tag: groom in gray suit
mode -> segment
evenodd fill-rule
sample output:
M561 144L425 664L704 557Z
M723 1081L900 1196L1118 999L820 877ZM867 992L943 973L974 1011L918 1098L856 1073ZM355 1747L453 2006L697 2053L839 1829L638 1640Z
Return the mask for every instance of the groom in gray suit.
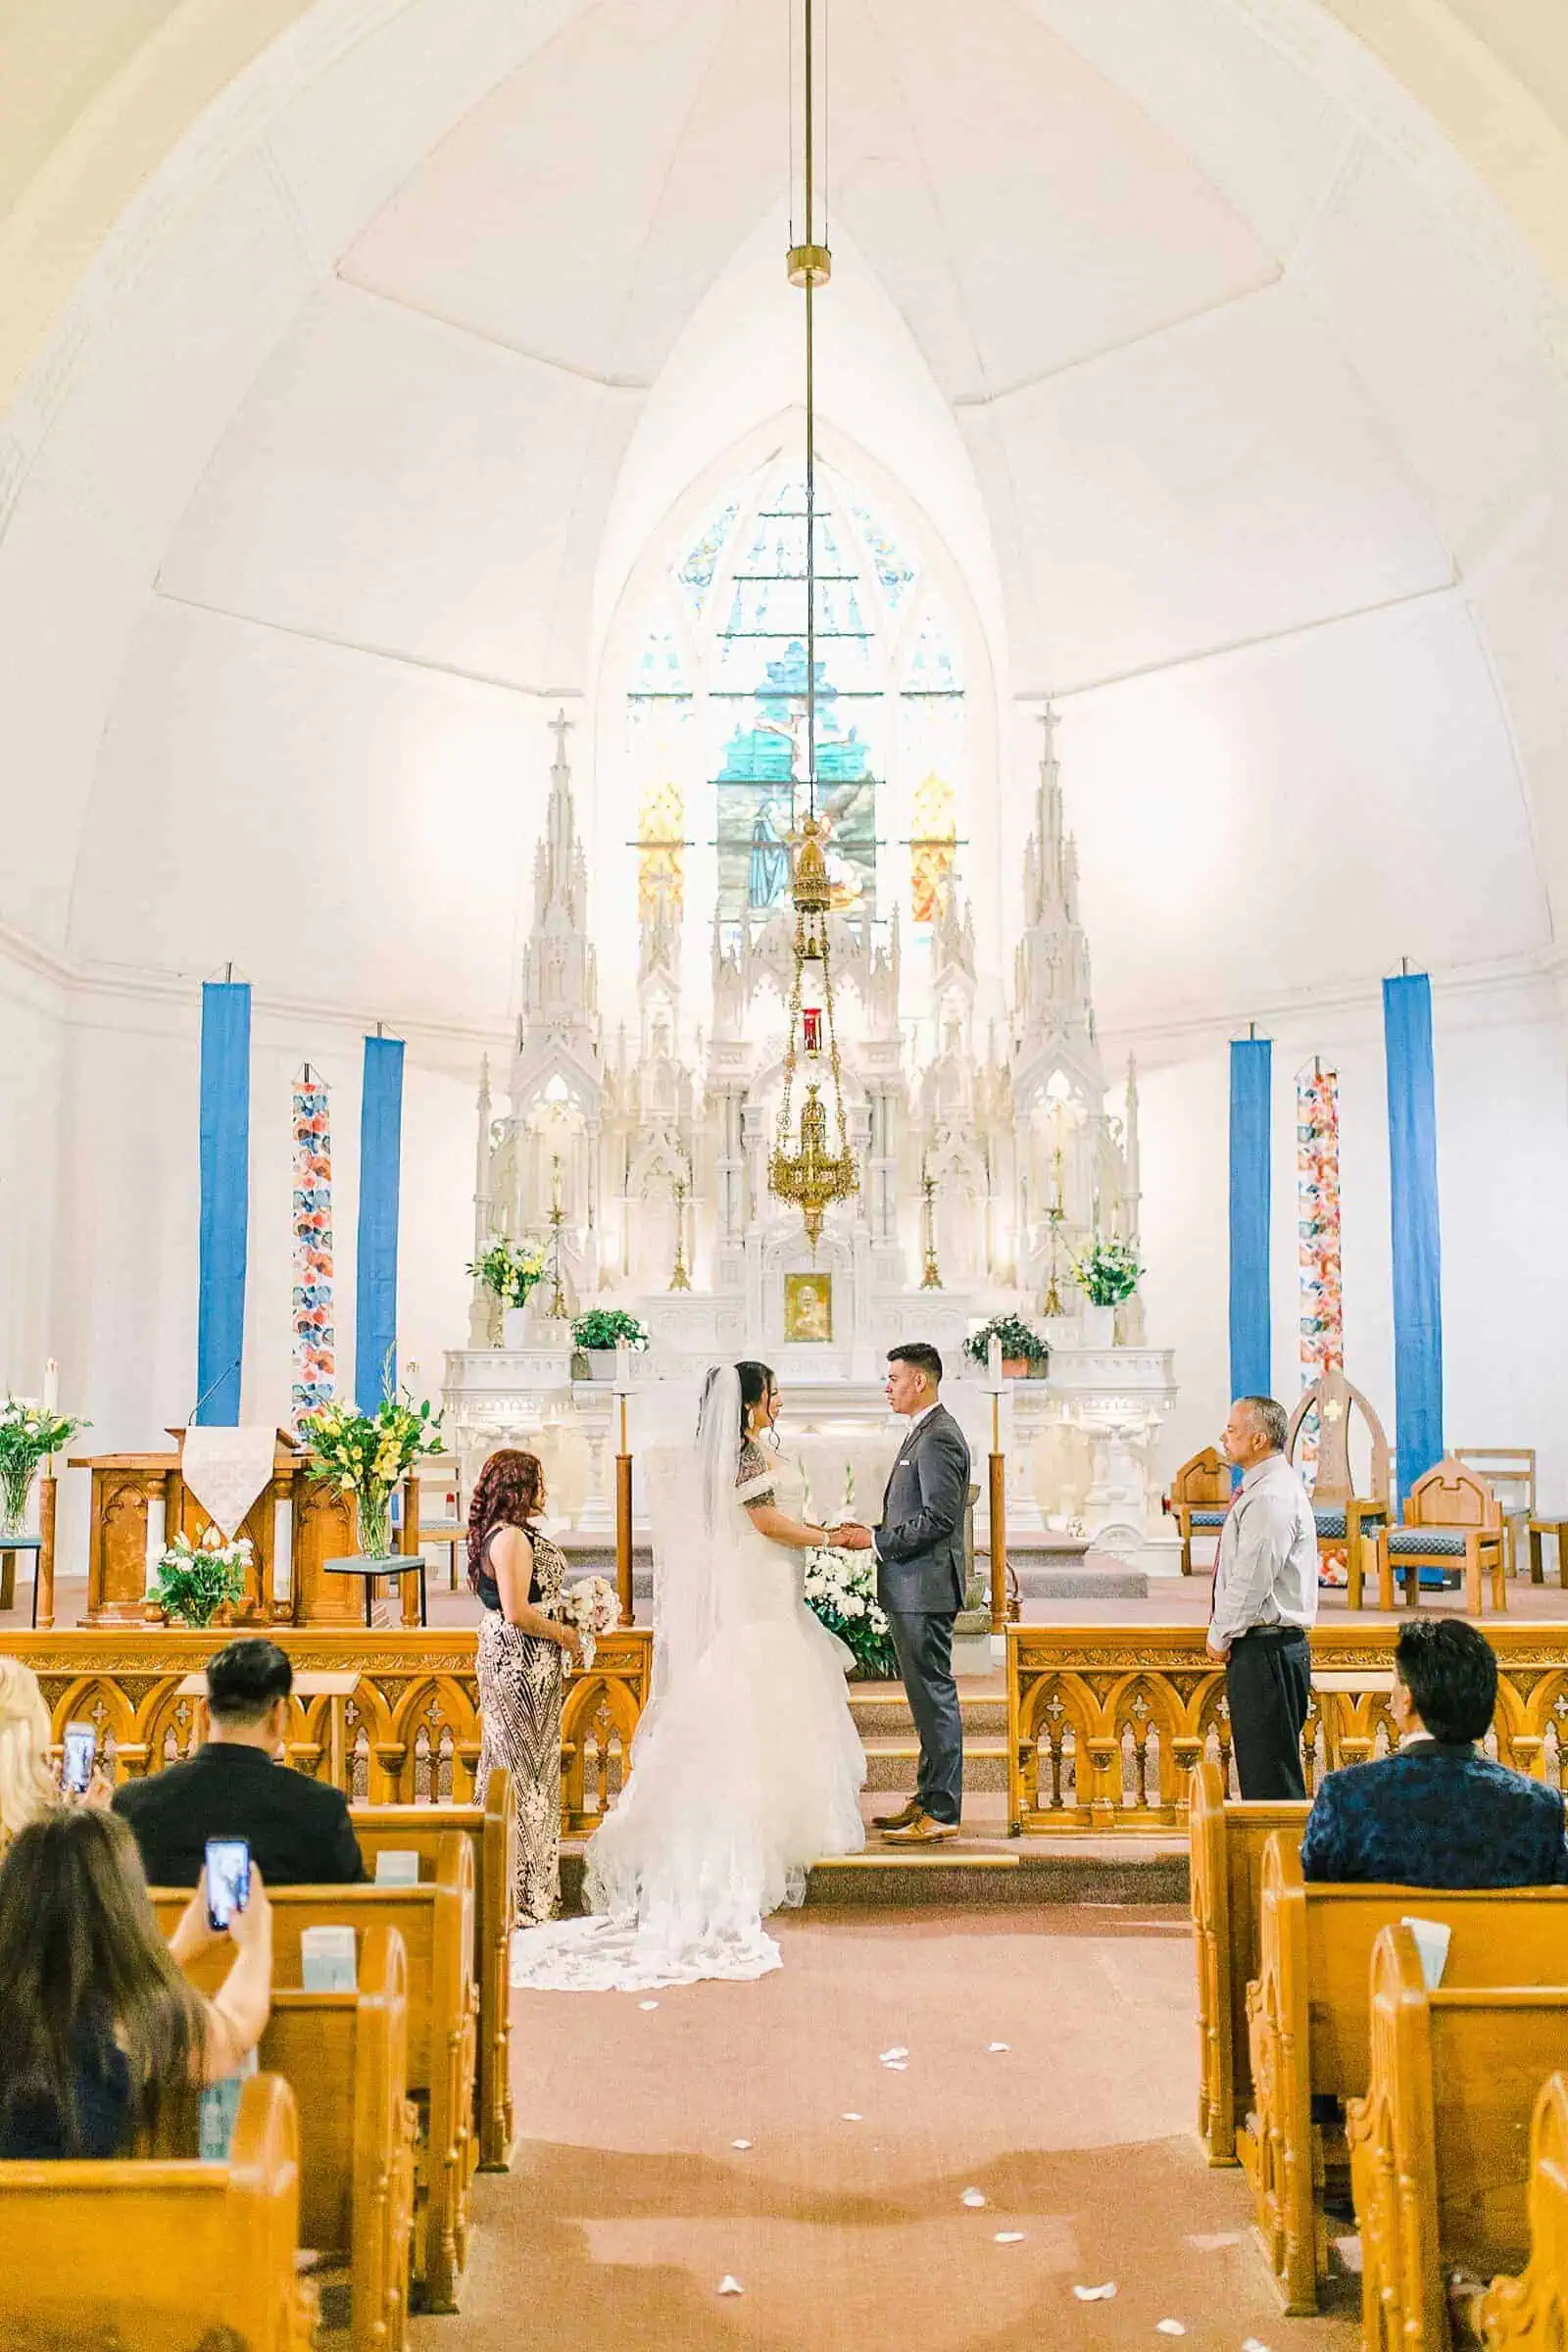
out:
M916 1793L899 1812L874 1819L889 1843L913 1846L941 1843L956 1837L961 1811L962 1727L951 1658L954 1622L964 1598L964 1523L970 1473L969 1450L958 1424L938 1398L943 1367L938 1349L926 1343L911 1343L890 1349L886 1393L891 1410L909 1422L887 1485L880 1525L873 1531L852 1523L831 1530L830 1542L852 1548L873 1548L878 1562L877 1594L888 1618L921 1749Z

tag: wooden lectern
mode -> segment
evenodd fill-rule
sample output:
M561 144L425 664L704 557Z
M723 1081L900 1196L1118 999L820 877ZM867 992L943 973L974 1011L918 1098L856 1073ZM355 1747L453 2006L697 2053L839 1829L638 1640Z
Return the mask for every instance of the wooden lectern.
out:
M235 1623L259 1628L273 1623L351 1627L360 1624L360 1596L344 1579L324 1575L321 1563L359 1548L354 1497L313 1478L313 1458L281 1428L275 1434L272 1475L237 1530L254 1547L249 1587L233 1612ZM70 1458L69 1467L89 1470L92 1482L88 1542L86 1625L146 1624L150 1505L163 1501L165 1545L182 1532L198 1544L211 1518L183 1482L180 1454L147 1452ZM289 1598L273 1599L279 1503L286 1507L291 1569ZM418 1548L418 1481L405 1480L401 1548L414 1554ZM417 1623L416 1578L404 1579L404 1622ZM168 1434L182 1445L184 1428L172 1428Z

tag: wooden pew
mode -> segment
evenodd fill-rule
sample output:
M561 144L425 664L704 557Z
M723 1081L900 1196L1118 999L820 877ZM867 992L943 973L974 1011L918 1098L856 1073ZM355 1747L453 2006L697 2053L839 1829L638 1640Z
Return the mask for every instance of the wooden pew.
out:
M0 2341L9 2346L38 2342L134 2345L137 2352L186 2352L208 2338L243 2343L247 2352L308 2352L315 2340L317 2302L314 2286L296 2276L300 2185L295 2100L286 2082L263 2072L243 2084L227 2165L149 2156L103 2162L0 2163Z
M1347 2103L1352 2186L1362 2245L1363 2339L1370 2352L1448 2352L1449 2330L1446 2278L1449 2271L1486 2275L1521 2264L1528 2249L1529 2127L1542 2078L1568 2047L1568 1984L1543 1982L1543 1971L1566 1974L1561 1916L1515 1916L1510 1902L1501 1965L1517 1964L1522 1983L1485 1989L1462 1984L1427 1991L1414 1936L1406 1926L1387 1926L1377 1936L1371 1961L1369 2081L1366 2096Z
M1530 2238L1530 2256L1520 2275L1496 2277L1481 2300L1476 2317L1481 2339L1490 2352L1509 2352L1509 2348L1528 2348L1528 2352L1559 2352L1568 2341L1568 2078L1554 2072L1538 2094L1532 2126L1527 2202Z
M433 1877L439 1837L454 1830L469 1839L474 1859L476 1942L475 1973L479 1993L477 2092L479 2168L494 2171L507 2170L514 2133L510 2065L510 1946L516 1822L511 1774L497 1767L480 1805L386 1805L351 1807L354 1830L372 1877L379 1852L416 1850L420 1856L420 1881Z
M1190 1900L1195 1929L1200 2040L1199 2134L1211 2166L1236 2164L1236 2133L1251 2107L1251 2082L1246 1999L1247 1986L1256 1973L1259 1894L1264 1841L1277 1829L1299 1840L1310 1808L1305 1801L1254 1802L1227 1801L1221 1767L1206 1756L1194 1771L1190 1798Z
M300 2111L300 2230L306 2245L348 2262L351 2274L351 2334L354 2352L404 2352L414 2209L414 2111L406 2095L408 2034L408 1967L403 1941L396 1929L377 1922L358 1938L357 1992L274 1991L270 2019L260 2047L261 2064L293 2085Z
M297 1986L302 1983L300 1936L306 1926L352 1926L362 1945L365 1931L378 1924L397 1929L405 1946L408 1968L408 2087L420 2113L420 2134L416 2154L415 2276L429 2311L453 2311L466 2256L468 2192L477 2149L472 2127L475 2064L474 1889L471 1842L459 1832L441 1838L434 1882L404 1888L347 1886L269 1887L274 1925L274 1984ZM231 1958L225 1939L215 1946L190 1973L206 1991L216 1990ZM154 1889L152 1898L165 1934L170 1933L189 1900L189 1890Z
M1304 1884L1295 1836L1275 1832L1264 1846L1257 1976L1247 1991L1254 2109L1236 2138L1252 2189L1258 2233L1287 2312L1313 2313L1328 2267L1322 2192L1329 2174L1348 2168L1338 2131L1313 2125L1310 2104L1315 2097L1359 2098L1368 2082L1370 1955L1378 1934L1407 1914L1447 1924L1452 1932L1446 1972L1449 1984L1478 1988L1527 1982L1528 1955L1552 1948L1568 1953L1568 1887L1454 1891L1377 1885ZM1565 1970L1559 1958L1539 1981L1552 1984Z

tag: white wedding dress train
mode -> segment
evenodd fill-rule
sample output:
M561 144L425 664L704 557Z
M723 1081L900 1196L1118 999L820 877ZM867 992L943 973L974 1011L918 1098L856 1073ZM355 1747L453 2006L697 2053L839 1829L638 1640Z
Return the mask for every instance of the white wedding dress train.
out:
M862 1850L864 1836L858 1803L866 1760L849 1709L845 1677L851 1654L820 1623L802 1597L804 1557L762 1537L727 1495L710 1563L712 1586L694 1616L686 1590L667 1605L669 1648L685 1654L662 1678L657 1605L655 1693L633 1740L630 1781L587 1846L584 1892L591 1916L516 1932L513 1941L513 1984L557 1989L643 1989L708 1979L754 1979L781 1966L780 1948L761 1924L771 1911L801 1902L813 1861ZM792 1508L791 1475L780 1462L768 1471L781 1507ZM667 1556L662 1578L691 1577L691 1562ZM731 1446L726 1480L733 1491L735 1448Z

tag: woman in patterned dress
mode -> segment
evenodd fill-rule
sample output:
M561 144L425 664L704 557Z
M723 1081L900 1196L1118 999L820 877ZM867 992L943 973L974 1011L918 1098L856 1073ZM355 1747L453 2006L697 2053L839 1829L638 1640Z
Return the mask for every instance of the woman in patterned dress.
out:
M545 1504L544 1477L537 1456L518 1449L502 1449L488 1459L475 1486L468 1520L468 1581L484 1607L476 1660L482 1735L475 1783L481 1793L493 1767L504 1766L513 1778L517 1823L513 1924L529 1928L551 1919L559 1897L560 1740L564 1653L580 1659L583 1642L574 1627L555 1622L546 1612L559 1601L565 1568L564 1555L533 1525Z

